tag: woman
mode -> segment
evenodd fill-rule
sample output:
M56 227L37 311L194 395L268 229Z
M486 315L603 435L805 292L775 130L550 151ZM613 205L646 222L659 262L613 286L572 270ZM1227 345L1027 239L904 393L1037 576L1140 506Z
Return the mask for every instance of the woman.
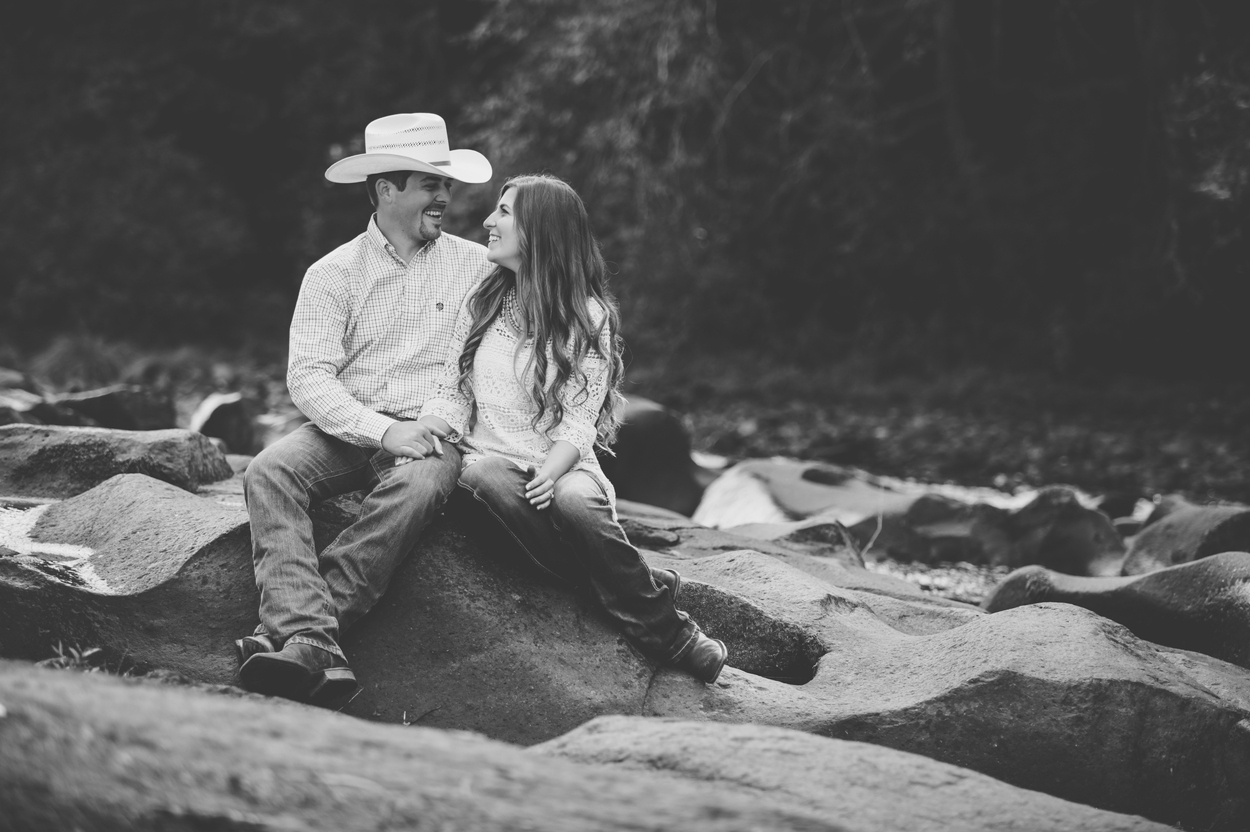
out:
M423 406L421 420L459 444L466 454L461 483L483 504L539 567L576 584L586 584L629 639L649 657L683 668L708 684L716 680L728 656L724 643L705 635L689 617L674 606L681 579L674 570L651 570L626 538L615 516L615 493L593 454L596 443L606 447L615 434L622 367L616 303L606 288L605 267L582 201L569 185L551 176L520 176L505 182L495 211L483 222L489 233L487 258L497 266L465 303L452 338L453 349L438 392Z

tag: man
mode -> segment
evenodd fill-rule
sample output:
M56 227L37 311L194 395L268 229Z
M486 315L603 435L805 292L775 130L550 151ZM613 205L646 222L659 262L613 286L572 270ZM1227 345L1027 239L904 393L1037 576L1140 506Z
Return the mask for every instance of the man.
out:
M442 368L458 309L466 296L490 270L482 246L442 232L442 220L454 183L485 183L493 176L489 162L474 150L449 150L445 122L434 114L390 115L367 125L364 153L339 160L326 171L326 179L338 183L365 182L376 211L365 232L312 265L304 278L291 325L288 385L293 401L312 421L256 456L247 470L245 491L252 532L255 574L260 594L260 624L254 635L239 640L240 682L248 690L322 704L340 702L359 688L338 643L339 633L367 612L384 592L391 575L455 487L460 469L459 453L446 436L415 421ZM318 556L314 549L309 503L364 488L371 489L358 519Z

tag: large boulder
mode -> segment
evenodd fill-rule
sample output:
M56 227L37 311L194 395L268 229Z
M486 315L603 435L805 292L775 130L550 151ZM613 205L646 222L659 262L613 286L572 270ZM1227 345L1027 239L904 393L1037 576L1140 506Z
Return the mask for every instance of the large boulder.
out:
M640 771L679 777L694 783L731 783L769 799L785 800L790 806L811 810L855 829L960 831L1023 829L1041 831L1156 828L1155 824L1143 819L1096 810L1031 791L1019 789L982 775L924 757L865 743L827 739L800 732L755 725L704 724L665 719L602 717L531 750L537 753L583 765L612 767L624 776Z
M111 663L175 669L201 681L229 682L236 671L232 641L254 628L258 601L250 564L250 536L246 515L139 473L116 476L80 496L31 511L40 514L30 535L37 543L76 547L80 560L54 564L33 556L0 557L0 649L6 657L42 659L55 644L100 648Z
M1081 606L1124 625L1139 637L1163 645L1200 652L1250 669L1250 552L1227 552L1145 574L1122 577L1089 578L1066 575L1032 565L1011 573L985 602L986 610L994 612L1042 602L1060 602Z
M640 397L630 397L622 415L622 423L611 454L600 454L601 466L621 498L661 507L689 516L698 507L704 488L713 475L699 467L692 459L689 433L678 417L657 403Z
M107 387L55 396L50 402L88 418L92 424L107 428L136 431L158 430L174 428L176 423L175 407L170 395L137 385L119 384Z
M968 771L899 752L765 728L635 720L598 722L542 749L526 750L467 733L370 724L311 709L189 689L0 662L0 798L6 830L37 832L53 829L216 830L302 829L373 830L385 828L491 830L544 829L552 832L793 830L807 832L883 832L887 830L1087 830L1091 832L1143 832L1165 828L1136 817L1108 813L1015 788Z
M395 574L392 591L342 641L366 687L348 711L374 719L473 729L517 742L535 742L558 734L602 713L640 713L655 666L630 648L590 598L541 579L500 537L467 536L466 528L490 529L490 521L453 512L434 523L419 549ZM200 497L140 475L121 475L78 497L43 508L30 536L38 543L77 546L87 551L81 563L52 564L35 557L0 557L0 647L8 657L43 658L55 644L100 647L105 661L172 669L204 682L230 683L235 675L232 641L256 626L257 597L253 582L247 516L238 502ZM315 512L314 535L320 549L356 517L360 499L355 495L321 504Z
M224 455L204 436L185 430L127 431L93 428L13 424L0 427L0 494L31 497L64 498L79 494L118 474L141 473L193 491L202 484L230 478L233 472Z
M220 440L224 443L229 453L242 455L255 454L263 449L263 430L258 421L262 408L258 403L244 397L240 391L227 393L215 392L203 399L194 412L188 425L189 429Z
M1163 504L1147 525L1133 538L1123 565L1123 575L1140 575L1229 551L1250 551L1250 508L1238 505L1196 505L1181 501L1172 500Z
M63 405L50 401L41 394L22 388L0 388L0 425L13 424L42 424L84 426L96 426L92 419Z

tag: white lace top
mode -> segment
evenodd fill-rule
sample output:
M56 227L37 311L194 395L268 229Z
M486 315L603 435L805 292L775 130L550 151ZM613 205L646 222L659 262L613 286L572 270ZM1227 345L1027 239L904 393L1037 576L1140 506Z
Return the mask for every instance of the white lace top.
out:
M503 309L479 343L470 380L472 399L459 391L459 358L473 321L467 300L461 309L454 328L439 384L422 408L421 415L437 416L447 422L463 454L466 466L486 456L501 456L522 467L542 465L555 441L568 441L580 450L580 458L572 470L584 470L599 481L613 506L616 493L600 467L593 448L597 432L596 423L607 392L609 365L599 352L590 350L579 366L587 381L584 392L576 373L567 383L560 399L565 409L561 424L551 429L552 416L548 411L536 430L531 421L538 410L528 394L528 385L518 380L533 351L532 338L521 344L518 310L513 291L504 298ZM547 389L554 383L555 367L548 344ZM605 313L596 301L592 301L592 319L597 326ZM606 354L610 348L609 335L605 327L599 348Z

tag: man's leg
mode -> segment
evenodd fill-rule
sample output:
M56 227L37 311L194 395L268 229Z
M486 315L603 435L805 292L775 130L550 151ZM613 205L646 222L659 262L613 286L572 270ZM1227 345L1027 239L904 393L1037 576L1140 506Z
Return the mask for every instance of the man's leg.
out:
M383 450L375 453L370 461L370 484L374 486L362 504L359 518L339 535L320 555L320 570L328 587L340 631L350 626L371 609L385 591L395 570L412 550L420 534L441 509L456 486L460 473L460 453L454 446L443 442L443 454L395 466L393 456Z
M341 656L337 642L338 624L331 592L321 574L308 511L311 502L366 487L371 480L370 452L329 436L308 423L257 455L246 470L245 491L252 534L254 565L260 597L260 621L264 632L279 646L288 641L320 647Z

